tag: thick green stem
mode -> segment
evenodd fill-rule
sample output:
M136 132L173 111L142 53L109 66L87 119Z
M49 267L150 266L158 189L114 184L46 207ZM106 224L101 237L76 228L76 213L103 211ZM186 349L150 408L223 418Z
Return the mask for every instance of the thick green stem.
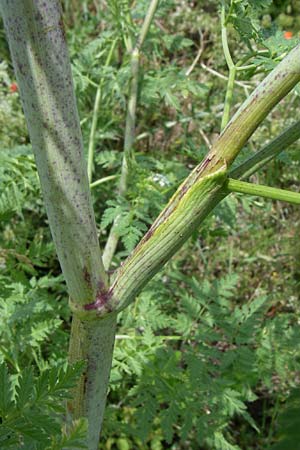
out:
M143 287L183 244L193 232L214 208L224 197L222 186L227 176L226 165L212 174L204 176L192 185L186 193L184 185L181 186L167 207L151 227L149 231L135 249L132 255L127 259L122 267L118 271L117 276L110 289L109 293L111 296L107 305L114 310L119 311L125 308L135 297L140 292ZM169 209L173 202L177 204L175 209Z
M70 346L70 362L83 358L87 364L87 370L74 393L74 399L69 404L69 411L71 418L83 415L89 419L88 441L90 450L97 450L101 425L105 402L105 396L110 368L114 335L115 315L98 323L90 322L79 323L75 312L97 298L107 289L107 279L102 262L90 194L86 165L84 158L81 134L62 19L61 2L57 0L0 0L0 4L32 145L35 157L52 235L71 299L70 303L75 315L73 322ZM94 376L98 374L104 378Z
M233 67L234 67L234 65L229 48L228 44L227 33L226 19L225 8L225 4L224 0L222 1L221 12L221 34L223 50L227 65L229 69Z
M228 193L224 184L227 178L227 169L231 164L248 139L269 112L294 86L300 79L300 46L297 46L266 78L240 108L223 131L218 140L205 158L181 185L166 207L153 224L148 232L117 272L114 281L107 294L105 300L103 298L87 307L94 310L96 315L100 316L110 310L119 311L132 301L145 285L175 252L208 214Z
M138 38L135 46L131 53L131 80L128 104L127 109L123 156L120 181L119 186L118 193L121 197L126 194L130 168L133 158L133 147L135 138L136 118L136 114L138 91L140 50L145 40L159 2L159 0L151 0L150 4L148 9ZM109 234L103 253L103 261L105 269L108 270L112 259L115 253L119 239L117 229L120 218L118 215L115 219Z
M0 4L26 119L35 156L51 230L60 262L68 287L69 293L74 301L83 304L96 297L100 284L106 284L106 277L101 258L83 151L82 140L71 74L69 58L64 34L60 2L56 0L45 2L41 0L1 0Z
M274 139L259 151L251 157L249 158L237 167L229 172L230 177L243 180L246 179L256 172L279 154L285 149L296 141L300 138L300 121L298 121L292 125L282 132L279 136Z
M230 192L234 192L258 196L275 200L283 201L294 204L300 204L300 193L293 192L286 190L271 187L262 185L258 185L242 181L229 178L226 182L225 187Z
M97 450L99 443L99 437L105 409L106 399L114 345L116 326L116 315L110 315L102 320L82 320L74 313L72 325L69 354L71 361L85 360L87 365L78 385L73 393L73 400L68 403L68 413L71 419L86 417L89 425L87 445L89 450Z
M300 45L297 45L277 66L260 84L238 110L232 118L209 153L208 159L215 162L215 158L219 156L219 166L223 165L222 158L226 160L229 167L249 138L271 110L300 80Z

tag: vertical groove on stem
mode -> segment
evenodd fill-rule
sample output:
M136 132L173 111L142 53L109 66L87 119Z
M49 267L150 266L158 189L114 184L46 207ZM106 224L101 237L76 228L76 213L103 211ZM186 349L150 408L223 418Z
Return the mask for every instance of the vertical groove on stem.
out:
M46 1L40 0L1 0L0 4L26 119L40 179L45 204L56 249L70 295L74 301L83 304L96 297L100 287L108 282L102 262L83 151L82 138L75 98L68 52L63 28L61 4L59 0Z
M82 360L86 360L86 369L82 376L78 385L74 390L72 400L68 402L67 409L69 418L74 419L81 417L87 417L89 426L88 431L88 438L87 442L89 450L97 450L99 444L100 432L104 416L109 379L113 354L117 316L112 314L100 320L91 320L83 321L74 313L72 324L71 336L69 352L69 358L71 363Z
M83 153L82 139L71 74L71 70L64 32L60 0L1 0L0 4L26 119L40 179L45 204L56 249L71 299L74 311L93 301L107 289L107 277L102 263L90 193L85 159ZM112 356L112 350L115 332L116 315L111 315L101 321L79 320L75 312L73 321L70 345L70 362L85 359L87 368L74 392L74 399L69 404L70 419L84 415L88 420L88 440L89 450L96 450L98 446Z

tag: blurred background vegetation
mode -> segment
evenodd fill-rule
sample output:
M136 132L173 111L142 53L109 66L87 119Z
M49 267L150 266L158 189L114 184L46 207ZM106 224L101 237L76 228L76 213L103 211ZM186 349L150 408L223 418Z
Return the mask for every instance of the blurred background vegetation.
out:
M299 290L300 275L299 210L287 204L231 194L148 286L132 306L120 315L106 415L100 448L104 450L163 449L181 450L300 449L299 438L300 317ZM115 269L135 245L189 171L199 162L220 131L228 73L220 35L220 1L162 0L144 47L141 63L134 168L125 198L116 195L122 157L127 96L130 78L129 57L125 49L124 36L137 33L148 4L146 0L64 0L62 4L85 148L88 149L96 90L101 83L101 103L95 140L93 182L112 175L118 175L94 187L92 191L100 242L103 248L112 222L117 215L122 215L117 229L121 239L111 269ZM12 419L0 427L0 448L49 449L67 448L59 425L63 414L62 406L71 381L64 381L70 323L65 287L51 238L24 118L2 25L0 31L0 360L3 369L0 378L11 394ZM238 73L234 89L231 115L282 56L299 41L300 21L300 1L227 1L229 47L234 61L247 66ZM296 87L267 118L242 153L239 160L258 149L292 123L299 114L299 87ZM296 143L253 177L253 182L299 191L300 144ZM61 379L61 390L47 390L47 402L36 394L51 375ZM20 404L20 386L35 385ZM115 48L110 63L105 63L113 44ZM49 419L37 422L41 410ZM6 402L0 394L0 408Z

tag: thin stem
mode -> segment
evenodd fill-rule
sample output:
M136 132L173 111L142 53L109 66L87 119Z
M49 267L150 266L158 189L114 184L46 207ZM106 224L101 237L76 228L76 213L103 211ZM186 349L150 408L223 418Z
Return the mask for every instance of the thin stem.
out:
M252 69L256 67L254 64L248 64L250 65L240 66L236 65L236 70L238 71L242 71Z
M132 22L132 17L130 9L130 7L128 4L127 10L125 16L126 19L129 24L129 28L128 26L126 27L123 26L123 30L126 29L127 35L124 31L123 37L125 46L128 53L132 53L131 52L133 48L133 40L132 31L134 27L133 20Z
M98 119L99 110L102 98L102 91L104 80L102 76L99 83L97 89L95 99L93 113L92 122L89 140L88 151L88 174L89 182L92 183L93 162L94 158L95 142L95 137ZM117 41L116 38L112 43L105 63L104 68L106 68L110 65L113 55Z
M124 151L122 163L121 173L118 191L119 196L124 196L127 190L127 185L129 172L129 168L133 160L133 147L135 135L136 109L138 89L139 58L139 52L136 48L132 53L131 62L131 67L132 77L130 89L130 93L127 110L125 132L124 147ZM103 263L106 270L108 270L119 240L117 229L120 218L120 216L117 216L114 221L109 234L103 253Z
M114 179L118 178L119 175L109 175L111 176L104 177L90 184L90 188L93 188L108 181L114 180Z
M134 157L133 154L133 147L135 138L136 118L136 113L138 90L139 64L140 52L143 44L145 40L159 2L159 0L152 0L150 4L147 12L138 38L135 46L131 53L131 80L129 98L127 108L124 143L124 150L118 193L120 196L124 196L126 192L130 169ZM119 239L117 228L120 216L117 216L114 221L109 234L103 253L103 263L106 270L109 268L111 261L116 250Z
M224 107L221 125L221 131L225 128L228 123L230 119L230 112L233 96L234 83L235 81L236 69L234 66L229 69L229 75L226 93Z
M242 181L229 178L225 185L226 189L230 192L234 192L258 196L275 200L285 201L289 203L296 204L300 204L300 193L293 192L286 190L271 187L262 185L258 185Z
M140 32L138 39L137 38L136 48L140 50L142 46L143 45L147 35L154 16L160 0L151 0L150 4L148 9L142 26Z
M198 62L204 50L204 42L202 34L201 29L199 29L200 41L200 47L194 60L191 65L187 70L185 74L187 77L191 74Z
M229 69L235 66L232 59L229 48L228 44L227 33L226 21L225 12L225 3L226 2L222 1L221 12L221 34L223 50L227 65Z
M223 50L227 65L229 69L229 75L226 93L224 105L224 108L221 125L221 130L223 130L226 126L229 121L230 116L230 112L233 95L233 91L235 78L236 74L236 68L233 62L230 52L228 44L225 11L225 4L223 0L221 10L221 33Z
M228 80L228 77L221 73L207 66L202 62L201 65L202 68L208 72L224 80ZM237 80L236 81L235 79L234 84L241 87L245 89L245 87L247 88L251 88L251 85L249 84L244 83Z
M242 163L237 167L229 172L230 177L243 180L248 178L254 173L267 164L267 163L300 138L300 121L298 121L292 125L282 132L279 136L274 139L259 151L251 157Z
M134 335L116 335L115 338L117 340L142 340L145 338L141 335L142 336ZM159 339L163 341L164 340L184 340L186 339L182 336L173 335L175 336L167 335L157 335L154 337L158 340Z

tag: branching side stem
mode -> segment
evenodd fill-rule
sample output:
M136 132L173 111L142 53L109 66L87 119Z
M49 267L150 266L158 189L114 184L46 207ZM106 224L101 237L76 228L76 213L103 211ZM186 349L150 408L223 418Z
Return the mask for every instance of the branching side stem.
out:
M279 154L285 149L291 145L300 138L300 121L297 121L285 130L259 151L251 157L249 158L237 167L229 172L229 176L232 178L239 179L243 180L249 178L252 174L256 172Z
M300 204L300 193L293 192L286 190L271 187L262 185L257 185L255 184L229 178L225 184L226 189L230 192L234 192L251 195L277 200L283 201L294 204Z
M290 53L261 83L239 109L225 128L216 142L205 158L181 185L168 204L153 224L148 232L118 271L108 292L105 305L97 302L89 306L89 312L94 309L94 314L99 317L104 314L110 309L120 311L129 304L159 269L165 264L199 224L208 214L228 193L225 184L230 166L251 135L273 107L300 81L300 44L290 52Z

